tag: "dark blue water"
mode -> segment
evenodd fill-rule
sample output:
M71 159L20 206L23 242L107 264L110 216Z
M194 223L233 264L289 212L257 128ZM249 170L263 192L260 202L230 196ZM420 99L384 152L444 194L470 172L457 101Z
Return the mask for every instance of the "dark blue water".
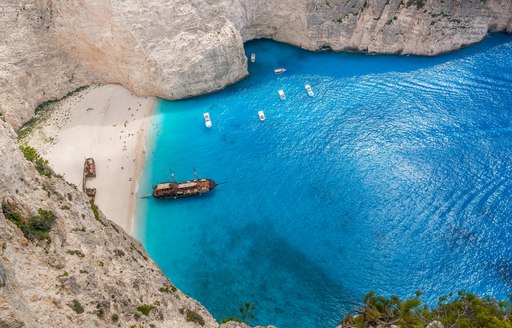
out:
M199 175L228 183L199 198L174 201L158 201L148 198L139 201L139 236L153 258L178 287L205 305L218 320L238 313L238 307L248 300L256 305L254 324L274 324L280 327L331 327L370 290L407 297L419 289L426 293L426 301L435 301L438 296L461 289L505 299L512 289L512 36L494 35L478 45L436 58L353 54L314 53L266 40L250 42L246 46L247 53L256 53L257 61L249 66L250 77L221 92L187 100L172 102L162 101L157 109L158 121L152 131L155 144L151 145L141 193L149 192L152 184L169 179L169 169L173 168L179 181L192 178L193 168L197 168ZM202 114L205 110L211 113L213 128L205 128ZM310 83L317 97L309 98L303 88L305 83ZM263 109L267 120L260 123L256 112ZM280 101L277 89L284 89L288 100ZM273 75L273 69L286 66L285 74Z

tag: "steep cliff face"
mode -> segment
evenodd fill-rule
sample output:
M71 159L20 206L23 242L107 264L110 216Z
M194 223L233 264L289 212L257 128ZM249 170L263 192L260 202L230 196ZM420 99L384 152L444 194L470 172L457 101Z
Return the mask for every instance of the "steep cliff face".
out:
M148 255L140 244L112 222L101 215L96 219L86 195L60 178L39 175L34 168L17 149L13 129L0 120L0 205L0 327L7 327L127 327L132 324L146 326L153 324L159 327L196 327L203 319L205 327L218 327L217 323L201 305L174 287ZM32 226L27 224L29 218L40 217L39 209L50 211L55 215L53 224L38 218ZM43 227L50 224L49 240L44 238Z
M149 4L141 0L116 1L91 3L86 1L67 2L54 0L52 5L57 13L53 33L68 53L80 57L80 61L88 64L108 81L119 82L141 94L149 94L171 99L185 97L219 89L238 80L247 74L243 41L259 38L270 38L313 50L329 48L339 51L344 50L408 54L432 55L452 50L479 41L490 31L512 31L512 0L479 0L457 1L427 0L273 0L254 1L242 0L222 1L194 0L154 1Z
M38 104L49 99L59 98L80 86L101 80L95 72L75 59L74 54L65 52L62 47L53 37L51 32L54 27L52 22L56 14L47 0L2 0L0 4L0 111L11 125L18 126L32 117L35 109Z
M35 104L48 99L61 97L78 86L95 82L119 83L141 95L152 95L172 99L181 98L218 90L247 76L247 61L242 42L257 38L270 38L312 50L325 49L407 54L432 55L452 50L481 40L488 32L505 31L512 32L512 0L476 0L454 1L432 0L237 0L223 1L201 0L161 0L157 1L129 0L119 1L5 0L0 5L0 36L4 42L0 44L0 110L12 125L18 126L32 115Z

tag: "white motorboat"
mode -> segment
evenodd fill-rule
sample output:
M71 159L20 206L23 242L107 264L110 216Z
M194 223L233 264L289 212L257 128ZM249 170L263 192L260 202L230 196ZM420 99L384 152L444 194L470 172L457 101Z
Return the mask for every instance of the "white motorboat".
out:
M212 126L211 117L210 119L210 114L208 112L204 112L206 113L203 113L203 116L205 121L205 125L207 128L211 128Z
M274 72L276 74L280 74L286 71L286 69L284 68L277 68L279 69L275 69Z
M283 90L278 90L278 94L279 94L281 100L285 100L286 98L286 96Z
M311 87L308 83L307 85L306 83L305 88L307 92L310 97L314 97L314 92L313 92Z
M251 56L251 62L253 62L254 63L256 59L256 57L255 53L252 53Z
M261 110L257 112L259 113L258 114L260 121L264 121L265 119L265 115L263 111Z

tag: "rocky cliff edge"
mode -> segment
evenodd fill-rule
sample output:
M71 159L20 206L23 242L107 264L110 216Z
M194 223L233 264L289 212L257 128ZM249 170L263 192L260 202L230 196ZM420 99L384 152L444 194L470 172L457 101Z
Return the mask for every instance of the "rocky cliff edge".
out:
M182 98L214 91L240 80L247 75L247 62L242 42L258 38L269 38L312 50L331 49L338 51L366 51L372 53L385 53L431 55L453 50L479 41L489 33L501 31L512 32L512 0L476 0L454 1L432 0L263 0L259 1L239 0L220 1L204 0L157 0L153 1L131 0L68 1L56 0L4 0L0 6L0 65L0 111L12 125L17 126L31 118L37 103L62 96L79 86L95 82L119 83L140 95L149 95L172 99Z

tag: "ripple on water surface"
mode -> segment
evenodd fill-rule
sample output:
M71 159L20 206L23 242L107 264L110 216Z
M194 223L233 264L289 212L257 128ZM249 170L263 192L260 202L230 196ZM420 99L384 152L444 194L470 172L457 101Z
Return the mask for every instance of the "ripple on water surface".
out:
M139 236L151 255L178 287L204 304L218 320L238 313L239 306L248 300L257 306L255 323L274 324L280 327L334 327L345 312L357 304L369 290L408 297L421 288L430 302L448 291L463 289L504 298L512 286L512 222L512 38L496 34L478 45L450 54L432 58L322 53L313 53L265 40L251 42L246 45L247 54L256 53L256 64L249 63L250 78L218 93L176 102L161 102L157 111L159 122L152 132L156 143L151 145L141 190L150 191L151 184L169 179L170 167L182 181L190 178L195 166L200 175L227 182L203 197L176 201L157 201L148 198L139 200ZM211 112L213 129L205 129L201 113ZM309 98L304 89L305 82L312 86L317 97ZM267 118L263 123L258 120L257 110L264 110ZM286 91L287 101L279 101L277 89ZM285 74L273 75L273 68L287 67Z

